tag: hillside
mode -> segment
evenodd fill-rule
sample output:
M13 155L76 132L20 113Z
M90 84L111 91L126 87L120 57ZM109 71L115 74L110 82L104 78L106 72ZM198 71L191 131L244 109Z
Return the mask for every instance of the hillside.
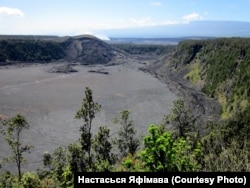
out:
M2 35L0 38L0 65L13 64L21 62L24 63L32 63L36 62L43 63L47 63L60 60L66 60L72 62L78 62L81 64L105 64L112 60L115 55L114 53L114 49L103 41L99 39L92 36L86 35L71 37L42 36L12 36Z
M250 38L217 38L219 39L203 40L191 40L181 41L172 53L165 55L164 62L151 64L148 68L153 72L162 76L163 77L172 77L172 79L177 80L181 83L185 83L185 87L189 87L195 91L200 91L212 99L216 99L219 103L221 107L220 114L220 118L224 120L236 117L243 113L249 114L250 110L250 62L249 64L250 56Z
M22 38L15 36L14 38L2 39L1 44L2 65L25 63L36 63L31 66L1 66L0 109L1 136L0 155L0 187L7 183L11 186L25 184L27 179L42 185L51 182L55 185L72 185L74 172L96 171L167 172L175 171L182 172L196 171L221 172L225 171L242 172L250 171L250 151L250 112L250 64L250 38L222 38L201 40L190 40L180 41L178 45L158 45L120 43L109 44L90 36L62 37L37 37L29 36ZM35 147L24 156L27 162L23 163L22 174L16 175L15 164L10 161L4 161L12 152L8 140L8 132L16 129L5 129L14 125L25 117L32 127L22 133L21 144L31 143ZM93 126L89 135L85 134L85 129L90 119L84 115L86 111L93 116ZM127 141L124 146L130 145L133 150L134 154L124 153L124 147L120 147L119 142ZM122 139L118 126L127 131L125 135L131 134L136 138L135 143L132 137ZM95 92L92 98L92 90L88 94L82 90L82 86L89 86ZM58 181L58 177L63 177L69 173L69 178ZM22 113L25 116L17 116L12 119L12 114ZM110 160L102 159L103 154L110 156ZM89 107L90 103L96 105L98 110ZM85 148L91 148L91 152L87 153ZM114 140L118 140L118 144L111 144ZM81 118L77 121L79 113ZM73 74L63 74L73 72ZM91 160L86 159L91 156Z

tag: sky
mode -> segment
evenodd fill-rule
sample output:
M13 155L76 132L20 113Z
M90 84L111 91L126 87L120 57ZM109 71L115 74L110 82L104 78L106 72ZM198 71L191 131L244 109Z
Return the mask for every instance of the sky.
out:
M71 36L83 34L90 34L95 35L101 38L105 38L105 33L98 33L98 30L125 28L133 28L147 26L187 24L198 20L239 21L250 22L250 0L0 0L0 34L51 35L65 36L67 35Z

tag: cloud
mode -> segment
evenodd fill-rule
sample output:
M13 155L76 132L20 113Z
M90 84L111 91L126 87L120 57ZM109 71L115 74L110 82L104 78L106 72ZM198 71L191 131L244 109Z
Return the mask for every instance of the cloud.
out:
M183 16L183 18L182 18L184 22L185 23L189 23L191 21L199 20L203 19L202 15L201 17L199 13L193 12L193 13Z
M203 15L203 16L196 12L194 12L183 16L181 19L173 20L157 21L153 20L149 17L137 18L130 18L130 22L131 22L137 26L149 26L166 25L164 26L170 25L187 24L191 22L191 21L202 20L204 16L208 14L206 11Z
M164 21L163 24L164 25L175 25L180 24L180 22L176 20L166 20L168 21Z
M149 3L151 6L158 7L162 6L162 3L160 2L152 1Z
M148 25L152 25L151 19L149 17L145 17L140 19L132 18L130 19L132 22L136 24L141 26Z
M4 7L0 7L0 17L1 15L6 16L18 16L23 17L24 15L24 13L20 10L16 8Z

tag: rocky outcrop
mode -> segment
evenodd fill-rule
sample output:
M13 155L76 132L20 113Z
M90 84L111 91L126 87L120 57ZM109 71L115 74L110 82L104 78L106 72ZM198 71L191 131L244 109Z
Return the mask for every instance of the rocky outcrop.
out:
M97 64L106 64L112 60L115 56L115 54L114 50L110 45L99 39L92 36L88 36L84 35L85 36L81 36L73 37L69 38L63 43L65 48L66 58L71 61L77 61L84 65Z
M94 73L105 74L109 74L109 72L104 70L105 69L98 69L96 70L90 70L87 72Z
M78 72L77 70L72 67L72 65L68 64L61 64L59 65L55 65L51 68L48 70L48 72L53 73L65 73L63 74Z

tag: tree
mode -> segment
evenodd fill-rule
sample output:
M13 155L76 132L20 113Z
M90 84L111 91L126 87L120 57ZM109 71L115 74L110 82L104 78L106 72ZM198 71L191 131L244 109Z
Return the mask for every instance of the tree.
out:
M65 147L60 146L54 150L52 154L45 152L43 155L43 162L44 166L49 168L45 176L51 176L55 178L58 182L63 182L63 175L64 171L68 164L67 154L66 151L67 151Z
M178 136L181 137L186 137L190 132L194 131L195 127L195 123L196 119L191 115L189 110L188 109L185 105L183 100L179 99L172 102L174 103L174 107L172 109L170 114L164 116L162 125L165 126L171 124L176 131Z
M116 161L116 157L114 153L112 153L112 149L113 147L111 141L109 140L110 138L110 130L105 126L100 126L99 129L98 133L94 136L93 143L93 149L95 152L95 170L98 171L111 171L113 166L114 165Z
M130 111L128 110L124 110L121 112L119 117L114 119L114 123L120 123L121 125L121 127L118 133L118 135L119 135L117 140L118 148L121 154L121 157L126 157L129 153L133 155L134 155L138 148L140 143L139 141L140 140L136 138L136 131L134 127L133 121L129 119Z
M144 138L144 147L141 153L142 160L146 168L149 168L150 171L171 171L172 168L173 170L171 158L172 154L173 139L172 138L171 133L167 132L162 132L159 127L153 124L151 124L148 129L148 131L150 135L146 135Z
M86 159L82 156L81 145L79 142L73 142L75 143L71 143L68 147L69 156L69 160L70 170L73 172L82 172L87 170L86 163L84 160Z
M78 110L75 116L76 119L81 119L83 122L83 124L81 128L80 129L81 134L80 138L80 142L82 147L82 153L87 152L88 164L89 168L91 169L92 164L91 153L91 140L92 136L91 134L92 122L95 117L96 113L100 111L101 105L95 102L94 102L93 98L92 91L89 87L86 87L85 90L85 98L83 99L81 108Z
M3 121L3 124L6 129L4 129L0 132L5 136L5 139L10 147L12 152L13 152L13 156L11 156L7 158L4 159L8 161L13 161L16 163L18 170L18 176L19 182L21 179L21 163L25 161L24 156L23 158L23 153L27 152L34 146L28 145L23 145L23 143L21 140L21 134L24 129L29 129L30 126L26 120L25 117L20 114L17 114L17 115L9 119Z
M211 122L207 124L207 135L204 136L201 141L202 141L205 156L203 157L204 170L209 171L229 171L233 172L242 171L249 171L250 169L249 162L250 158L249 141L249 131L248 124L242 124L241 120L234 120L221 123L217 123Z
M147 169L153 172L181 171L197 171L200 169L200 165L196 159L202 155L201 145L199 143L195 148L191 147L189 140L182 137L176 137L170 132L162 131L161 127L153 124L151 124L148 129L149 135L144 136L144 147L141 152L141 159L146 169Z
M21 182L21 187L26 188L36 188L41 186L39 176L35 173L29 172L27 172L23 174Z

